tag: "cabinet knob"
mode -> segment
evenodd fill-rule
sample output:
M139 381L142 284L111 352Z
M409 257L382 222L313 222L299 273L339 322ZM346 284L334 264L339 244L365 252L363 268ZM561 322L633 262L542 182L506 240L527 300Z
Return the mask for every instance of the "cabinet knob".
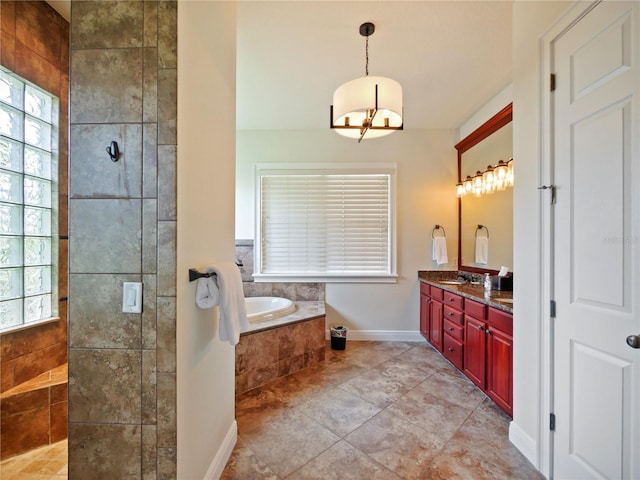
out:
M483 330L483 326L479 325L478 324L477 329L481 331Z
M455 314L452 312L448 312L448 316L452 316Z
M448 350L449 352L453 352L454 351L453 348L449 347Z
M486 335L490 335L491 333L489 329L488 328L485 332Z
M453 331L454 330L453 327L448 327L449 332L450 331Z

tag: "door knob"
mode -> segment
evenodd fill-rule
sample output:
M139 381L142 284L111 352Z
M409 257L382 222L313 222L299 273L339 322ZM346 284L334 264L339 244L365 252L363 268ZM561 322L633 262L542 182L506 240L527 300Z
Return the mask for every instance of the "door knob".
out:
M640 348L640 335L629 335L626 339L628 345L633 348L638 349Z

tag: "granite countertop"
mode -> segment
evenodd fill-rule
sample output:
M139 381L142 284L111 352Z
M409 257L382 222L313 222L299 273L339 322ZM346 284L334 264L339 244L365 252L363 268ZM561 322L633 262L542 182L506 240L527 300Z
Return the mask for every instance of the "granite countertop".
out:
M458 271L418 271L418 277L421 282L429 284L450 292L458 294L466 298L483 303L490 306L509 313L513 313L513 292L507 291L491 290L489 298L485 297L484 288L482 284L477 284L467 283L459 285L452 285L441 282L453 280L457 279Z

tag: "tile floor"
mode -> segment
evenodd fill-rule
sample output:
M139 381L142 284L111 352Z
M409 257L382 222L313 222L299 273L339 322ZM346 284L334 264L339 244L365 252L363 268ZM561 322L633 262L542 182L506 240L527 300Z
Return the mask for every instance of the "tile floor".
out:
M544 479L508 440L508 417L476 387L426 343L348 341L346 351L333 351L328 347L325 362L240 395L236 398L236 416L238 424L238 442L222 475L223 480L362 479L370 480L419 479Z
M0 462L0 479L5 480L67 480L67 439L59 442L33 450L24 454L7 459Z

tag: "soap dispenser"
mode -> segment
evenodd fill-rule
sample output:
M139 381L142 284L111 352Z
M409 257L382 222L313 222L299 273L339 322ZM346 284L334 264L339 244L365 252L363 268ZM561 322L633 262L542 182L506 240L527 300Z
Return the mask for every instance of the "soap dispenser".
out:
M490 275L489 273L485 273L484 282L484 288L485 294L490 294L491 288L491 280Z

